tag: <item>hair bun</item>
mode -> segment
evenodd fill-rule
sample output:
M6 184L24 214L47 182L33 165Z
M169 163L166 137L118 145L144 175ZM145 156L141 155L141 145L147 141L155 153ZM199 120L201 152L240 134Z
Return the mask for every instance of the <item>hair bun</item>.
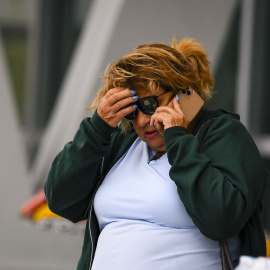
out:
M197 91L201 93L205 98L209 98L211 95L209 88L212 88L214 84L214 80L211 74L210 69L211 64L208 60L206 51L204 49L203 44L198 42L192 38L185 38L179 41L177 37L174 37L172 41L172 48L176 49L182 56L186 60L188 64L192 69L194 73L196 81L200 81L199 85L197 84Z

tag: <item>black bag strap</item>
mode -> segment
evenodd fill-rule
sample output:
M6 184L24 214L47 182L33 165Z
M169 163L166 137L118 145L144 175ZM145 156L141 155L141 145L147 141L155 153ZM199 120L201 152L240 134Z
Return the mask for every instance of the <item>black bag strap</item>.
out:
M227 240L224 240L220 241L220 246L221 258L222 270L232 270L234 269L230 253L228 246Z

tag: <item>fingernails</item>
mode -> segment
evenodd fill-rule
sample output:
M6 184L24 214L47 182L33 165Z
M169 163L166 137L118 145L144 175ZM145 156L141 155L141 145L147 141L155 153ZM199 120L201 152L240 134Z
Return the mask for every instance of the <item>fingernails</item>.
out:
M176 93L176 98L179 102L179 97Z
M133 108L136 109L137 107L136 103L134 106L133 104Z
M136 100L140 97L137 96L133 96L133 99Z
M135 95L136 93L136 91L132 90L130 91L132 95Z

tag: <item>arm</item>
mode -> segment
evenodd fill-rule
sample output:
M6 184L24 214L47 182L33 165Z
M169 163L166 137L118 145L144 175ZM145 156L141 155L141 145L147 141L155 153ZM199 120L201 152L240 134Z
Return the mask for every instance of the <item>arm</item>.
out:
M76 134L73 141L66 144L64 148L56 157L52 164L45 186L45 192L49 207L53 212L74 222L82 220L89 203L91 195L95 187L100 164L103 156L107 154L110 149L110 143L112 139L111 134L117 130L110 126L99 117L97 113L95 113L92 119L88 118L84 119L81 124L79 129Z
M134 106L128 106L137 100L132 97L136 92L121 88L112 88L106 93L100 101L98 108L92 119L87 118L82 122L79 130L76 134L73 141L67 144L63 150L57 156L52 165L45 187L45 192L49 207L54 212L74 222L82 220L90 202L91 196L96 186L99 167L104 156L110 152L113 141L118 136L111 136L113 132L117 130L118 123L127 114L135 110Z
M255 209L261 202L265 185L265 169L258 151L253 141L242 124L239 121L228 116L223 116L214 120L200 144L198 140L195 136L189 134L185 128L181 127L173 127L164 131L164 135L169 161L172 166L170 172L170 176L177 186L179 195L193 221L203 234L212 239L217 240L225 239L233 236L239 233L248 221Z

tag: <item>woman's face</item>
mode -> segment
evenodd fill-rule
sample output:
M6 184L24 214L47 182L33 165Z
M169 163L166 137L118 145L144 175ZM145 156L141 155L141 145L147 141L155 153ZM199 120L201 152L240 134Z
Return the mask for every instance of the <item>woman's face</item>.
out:
M138 135L141 139L142 141L146 142L149 147L154 150L159 151L165 151L165 144L163 136L154 128L156 127L150 127L150 123L151 115L149 115L145 114L138 109L138 113L136 118L133 121L132 119L133 125ZM159 106L167 106L171 99L173 95L173 93L172 92L168 92L163 95L159 97L158 96L158 100ZM149 96L153 96L153 95L150 91L144 90L137 90L137 97L138 95L140 99L141 98ZM162 88L157 94L157 95L161 94L165 92Z

